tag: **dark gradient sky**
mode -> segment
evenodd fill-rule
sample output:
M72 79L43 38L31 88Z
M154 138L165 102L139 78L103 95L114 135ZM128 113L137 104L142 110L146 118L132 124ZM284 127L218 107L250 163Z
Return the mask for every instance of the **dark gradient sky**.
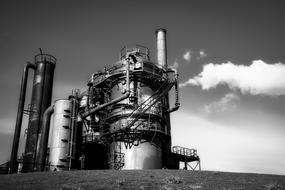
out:
M228 61L241 65L250 65L253 60L260 59L270 64L278 62L285 63L285 26L284 22L285 14L285 3L281 1L240 1L226 0L208 1L204 0L190 1L59 1L31 1L1 1L0 10L0 83L1 94L0 105L0 161L6 161L9 157L11 137L14 128L22 69L26 61L32 61L34 55L38 53L38 48L41 47L45 53L50 53L58 58L55 74L53 100L66 97L70 93L72 88L79 88L83 89L90 74L118 60L119 50L125 45L141 44L148 47L151 52L151 59L155 61L155 29L162 27L168 29L168 62L171 66L175 61L179 63L178 71L182 82L200 73L204 64L211 63L219 64ZM235 109L231 111L207 114L203 110L205 106L218 101L226 94L233 91L226 86L220 86L207 92L198 87L186 87L181 89L182 108L172 116L173 144L196 148L202 157L203 169L233 171L272 173L285 174L284 150L285 140L284 116L285 110L284 96L274 97L245 95L238 91L233 92L240 98L235 102ZM183 59L183 54L190 50L192 54L190 64ZM208 55L201 59L197 59L198 53L201 49ZM26 103L30 98L30 92L28 92Z

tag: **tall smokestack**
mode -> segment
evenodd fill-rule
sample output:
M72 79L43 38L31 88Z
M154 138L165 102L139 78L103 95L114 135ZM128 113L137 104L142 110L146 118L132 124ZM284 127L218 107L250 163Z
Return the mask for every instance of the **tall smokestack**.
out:
M161 28L156 30L157 46L157 60L158 64L166 68L167 68L167 55L166 38L166 29Z

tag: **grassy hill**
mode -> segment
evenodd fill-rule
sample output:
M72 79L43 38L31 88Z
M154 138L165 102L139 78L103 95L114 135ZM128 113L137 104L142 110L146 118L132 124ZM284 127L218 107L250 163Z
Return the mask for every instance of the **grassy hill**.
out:
M246 189L251 190L270 190L285 189L285 176L259 174L237 173L202 171L165 170L125 170L121 171L115 170L92 170L87 171L76 171L32 173L22 174L0 175L0 190L7 190L11 189L28 190L38 189L79 190L104 189L139 189L137 190L154 189L168 190L179 189L190 189L200 190L204 189L215 190L242 190Z

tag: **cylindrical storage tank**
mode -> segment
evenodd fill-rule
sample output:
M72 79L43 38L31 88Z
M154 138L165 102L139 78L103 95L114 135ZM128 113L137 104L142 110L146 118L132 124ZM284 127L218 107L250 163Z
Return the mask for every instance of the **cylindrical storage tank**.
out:
M67 170L68 168L68 162L69 160L68 155L70 132L70 120L71 106L71 102L68 100L63 99L61 100L57 100L54 105L54 112L53 119L51 127L52 127L52 134L50 146L50 154L49 158L50 170L52 171L56 171Z
M111 151L113 151L113 154L119 153L123 155L122 165L124 166L120 169L161 169L162 167L162 152L160 143L156 145L154 143L148 142L141 143L137 145L130 148L126 148L124 142L115 142L111 144ZM117 159L119 157L118 154L113 157L113 159ZM120 160L116 160L117 164Z
M46 109L51 105L51 100L53 84L53 79L56 60L53 56L46 54L40 54L35 56L35 65L36 65L33 82L32 95L31 99L29 120L28 127L27 138L25 147L25 151L23 161L23 167L22 172L32 172L36 167L36 159L38 152L37 142L39 137L39 134L41 130L41 126L43 114Z

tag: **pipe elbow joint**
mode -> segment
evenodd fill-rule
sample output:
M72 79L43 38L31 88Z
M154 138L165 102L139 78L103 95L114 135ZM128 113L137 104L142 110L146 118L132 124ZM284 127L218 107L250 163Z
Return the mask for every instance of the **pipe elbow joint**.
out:
M36 65L30 62L27 62L24 68L25 70L30 69L36 70L34 69L36 69Z

